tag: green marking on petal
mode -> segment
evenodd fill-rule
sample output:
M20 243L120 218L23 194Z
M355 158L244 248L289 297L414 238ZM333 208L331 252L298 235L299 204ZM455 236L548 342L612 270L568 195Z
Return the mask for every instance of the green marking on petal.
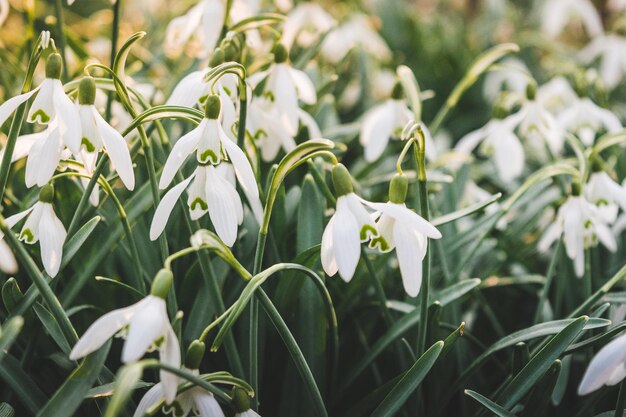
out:
M206 149L200 156L200 162L204 163L208 163L209 162L214 165L218 164L220 162L219 161L218 157L214 151L210 149Z
M39 109L32 114L32 120L35 121L39 118L40 119L40 123L48 123L50 120L50 116L41 109Z
M158 349L160 348L163 343L165 339L164 336L162 336L155 340L154 339L153 345Z
M83 137L81 141L81 145L84 146L87 151L91 153L95 151L95 146L88 138L84 137Z
M265 97L271 101L273 102L275 101L275 97L273 93L269 91L268 91L266 92L265 93Z
M584 224L584 227L587 228L591 227L592 223L591 220L586 220Z
M381 251L381 252L385 252L389 251L390 247L389 243L381 235L370 240L369 247L372 249L377 249Z
M190 206L191 210L195 210L198 205L200 206L201 210L205 211L208 210L208 204L200 198L198 197L191 202Z
M35 241L33 232L29 229L24 229L20 234L19 240L24 241L27 243L31 244Z
M370 237L374 237L378 236L378 231L372 226L368 224L365 224L361 229L360 233L360 237L361 241L366 241Z

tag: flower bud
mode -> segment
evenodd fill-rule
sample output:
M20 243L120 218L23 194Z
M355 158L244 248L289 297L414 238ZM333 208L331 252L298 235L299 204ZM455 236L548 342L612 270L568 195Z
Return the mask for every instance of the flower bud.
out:
M535 81L533 80L527 84L526 89L526 96L528 100L533 101L535 100L536 96L537 89L537 85Z
M171 271L167 269L160 269L157 273L152 283L151 290L151 295L159 297L165 299L167 296L173 282L173 275Z
M78 90L78 94L79 104L84 105L92 105L95 103L96 91L96 87L95 80L90 76L86 76L80 82Z
M405 175L401 174L396 174L392 179L390 183L389 190L389 201L393 203L400 204L404 203L406 199L408 188L408 179Z
M232 394L231 392L232 397L232 401L233 407L237 413L242 413L250 409L250 404L249 397L245 390L238 387L233 387Z
M225 61L225 56L224 51L220 48L216 48L211 56L211 58L209 62L209 67L213 68L221 64Z
M224 54L224 58L226 62L239 61L239 51L235 44L231 41L226 41L223 46Z
M398 100L402 98L403 94L403 88L401 83L400 82L396 82L393 87L391 93L391 98L395 100Z
M274 59L276 63L282 63L288 60L289 54L286 48L283 44L279 43L275 45L273 49Z
M5 283L2 287L1 294L4 305L7 311L10 312L21 302L24 296L15 278L11 277Z
M60 54L56 53L51 53L46 60L45 73L46 78L53 79L60 79L63 65L62 59Z
M45 184L41 189L39 195L39 201L45 203L52 203L52 202L54 198L54 187L50 184Z
M221 109L221 103L220 98L216 95L208 95L205 104L205 117L209 119L218 119Z
M353 188L352 181L350 174L346 167L343 164L339 163L333 167L331 174L336 196L339 197L349 194L353 192Z
M185 366L190 369L198 369L204 355L206 348L205 343L198 340L194 340L190 345L187 351L185 359Z

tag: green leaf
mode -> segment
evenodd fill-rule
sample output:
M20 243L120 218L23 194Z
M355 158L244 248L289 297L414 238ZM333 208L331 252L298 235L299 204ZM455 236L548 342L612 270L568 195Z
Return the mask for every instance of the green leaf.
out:
M133 391L139 382L144 370L144 362L138 362L126 365L121 368L117 375L114 390L106 410L104 417L118 417L123 410Z
M551 398L559 377L561 368L561 360L555 360L548 370L535 386L532 392L528 397L525 403L524 409L521 415L523 417L531 417L539 415L548 408Z
M94 387L88 390L84 398L89 399L105 398L113 395L114 390L115 386L115 382L110 383ZM141 381L138 381L133 388L133 390L147 388L153 386L153 384Z
M91 235L101 220L101 216L95 216L84 224L67 242L64 246L63 252L62 267L66 266L73 258L85 242Z
M439 356L444 345L444 341L438 341L427 350L414 364L374 411L371 417L392 417L396 415L399 410L426 376Z
M0 417L14 417L15 415L15 410L8 403L4 402L0 403Z
M7 387L31 414L34 416L47 400L47 397L33 380L22 368L20 363L12 356L5 353L0 366L0 379L4 381L3 387Z
M33 309L39 319L42 323L49 334L55 342L61 349L65 354L69 354L70 350L69 341L67 340L57 322L49 310L39 303L35 303Z
M440 226L449 223L478 212L497 201L502 197L502 193L498 193L493 195L489 198L483 201L445 215L432 219L431 223L436 226Z
M515 417L515 415L511 413L504 408L498 404L487 398L477 392L470 390L465 390L464 393L471 398L475 400L484 407L488 410L492 412L499 417Z
M499 402L506 408L513 407L534 385L546 372L554 362L577 337L583 330L590 319L586 315L574 320L548 342L513 379L504 389L498 397Z
M4 357L13 343L14 343L21 330L23 326L24 322L23 318L19 315L8 320L0 329L0 364Z
M103 367L111 345L110 340L101 347L101 348L87 356L80 365L68 378L36 416L40 417L63 417L73 415L84 399L99 375Z

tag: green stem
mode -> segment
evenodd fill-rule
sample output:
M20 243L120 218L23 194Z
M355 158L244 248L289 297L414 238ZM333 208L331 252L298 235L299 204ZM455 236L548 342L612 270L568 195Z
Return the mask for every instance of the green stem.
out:
M626 404L626 381L622 381L620 385L617 402L616 401L616 405L614 417L623 417L624 412L624 408Z
M247 105L246 88L245 84L243 87L240 87L240 112L239 116L237 140L237 145L242 149L244 149L245 143L246 128L247 110Z
M418 331L417 357L421 356L424 352L426 342L426 338L428 318L428 309L430 285L430 250L427 249L422 265L422 282L420 292L420 319ZM425 220L429 220L428 193L425 166L425 151L422 140L420 146L415 148L415 155L418 166L418 183L420 207L420 214Z
M560 238L552 256L546 275L546 280L544 285L541 291L534 319L535 324L539 323L541 318L541 314L548 296L551 284L555 275L556 266L558 258L562 248L563 242Z
M259 403L258 370L258 328L259 324L258 309L258 302L256 298L252 298L249 307L249 325L250 323L249 334L249 382L257 394L252 400L253 407L257 408ZM259 231L252 275L255 276L261 271L265 246L267 238L267 233Z
M117 48L119 36L120 9L122 0L116 0L113 5L113 18L111 36L111 40L110 63L112 68L114 64L117 52ZM113 99L113 92L107 92L107 101L105 113L105 119L110 122L111 115L111 111Z
M108 160L108 155L103 154L98 163L93 173L75 210L67 232L68 239L74 234L78 228L82 214L89 200L91 194L97 182L105 167Z
M31 257L6 224L4 217L0 216L0 229L4 234L7 241L24 267L38 289L68 342L72 345L78 341L78 336L61 304L56 296L47 283L44 277Z
M57 45L58 43L59 50L64 62L63 69L63 78L66 82L69 78L67 57L65 49L67 44L65 32L64 27L63 0L55 0L55 6L56 24L58 40Z

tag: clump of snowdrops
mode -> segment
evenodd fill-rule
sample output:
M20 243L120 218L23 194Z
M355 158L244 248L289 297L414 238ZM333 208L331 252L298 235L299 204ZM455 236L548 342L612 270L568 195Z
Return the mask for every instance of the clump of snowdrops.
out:
M0 115L0 414L4 416L224 416L461 416L622 415L626 404L626 297L623 235L626 227L625 143L626 5L625 1L551 0L530 5L507 1L373 2L205 0L173 2L138 0L57 2L1 0L0 4L1 84Z

